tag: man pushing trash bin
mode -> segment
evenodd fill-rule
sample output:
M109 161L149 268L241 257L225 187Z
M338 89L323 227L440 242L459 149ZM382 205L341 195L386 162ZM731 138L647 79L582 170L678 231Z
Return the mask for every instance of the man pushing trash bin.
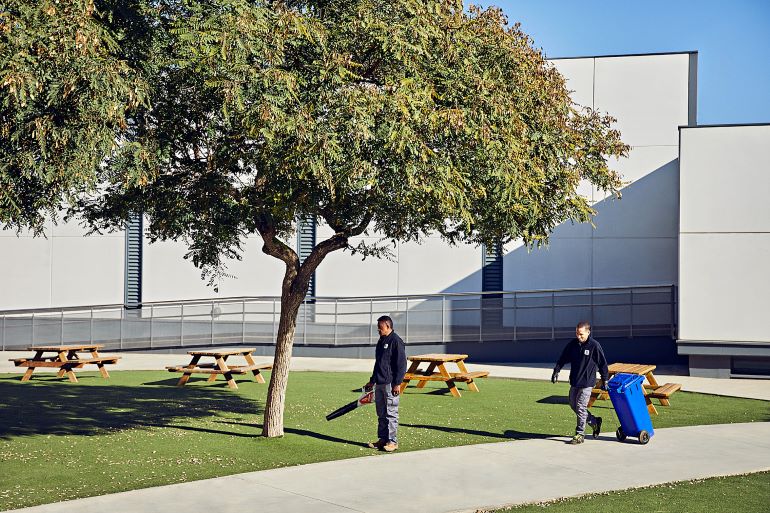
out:
M590 322L582 321L576 326L576 338L572 339L565 347L555 366L551 379L552 383L557 383L559 371L566 363L570 363L571 367L569 379L570 383L569 402L570 406L577 416L577 423L574 437L570 440L569 444L580 444L584 442L586 422L593 428L592 436L597 439L601 431L602 418L593 416L588 410L588 404L596 379L596 374L598 369L601 379L601 388L605 390L608 377L608 368L606 359L601 346L595 339L590 336Z

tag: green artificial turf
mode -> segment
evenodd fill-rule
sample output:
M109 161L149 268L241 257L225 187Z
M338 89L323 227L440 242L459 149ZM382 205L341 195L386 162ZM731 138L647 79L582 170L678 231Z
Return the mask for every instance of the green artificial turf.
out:
M534 512L557 513L586 513L607 512L640 513L767 513L770 509L770 472L761 472L747 475L711 478L702 480L685 481L643 488L589 495L550 502L526 505L496 510L495 513L529 513Z
M184 388L174 387L179 376L157 371L113 371L108 381L91 372L78 373L80 383L70 383L51 374L37 373L31 381L21 384L19 374L0 374L0 510L250 471L374 454L364 444L377 438L374 406L367 406L328 423L324 415L359 396L354 390L367 381L367 373L294 372L290 376L285 416L285 437L271 440L260 436L266 386L240 376L238 391L228 389L223 380L207 384L205 378L192 378ZM399 440L400 451L519 439L571 435L575 419L566 402L568 384L491 378L478 381L481 393L468 392L461 384L462 398L452 398L443 383L429 383L424 389L408 388L401 400ZM672 397L672 407L661 407L653 422L655 428L716 423L770 421L770 402L679 392ZM591 412L605 418L605 431L613 432L618 425L609 401L597 401Z

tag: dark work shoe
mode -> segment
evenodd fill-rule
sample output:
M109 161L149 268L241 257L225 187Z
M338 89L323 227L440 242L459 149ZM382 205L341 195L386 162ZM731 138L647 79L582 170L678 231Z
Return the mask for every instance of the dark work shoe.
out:
M580 434L575 434L569 442L569 444L575 445L584 443L584 435Z
M594 439L597 439L601 433L602 419L601 417L596 417L595 423L593 426L593 430L592 435Z
M377 440L379 441L367 443L367 446L372 449L376 449L380 450L386 445L387 441L383 440Z

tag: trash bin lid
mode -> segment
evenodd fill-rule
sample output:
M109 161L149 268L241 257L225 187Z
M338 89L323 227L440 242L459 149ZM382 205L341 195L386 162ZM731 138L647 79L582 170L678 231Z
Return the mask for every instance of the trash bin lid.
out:
M634 374L618 373L613 376L608 382L608 388L617 392L623 393L628 388L644 381L644 376Z

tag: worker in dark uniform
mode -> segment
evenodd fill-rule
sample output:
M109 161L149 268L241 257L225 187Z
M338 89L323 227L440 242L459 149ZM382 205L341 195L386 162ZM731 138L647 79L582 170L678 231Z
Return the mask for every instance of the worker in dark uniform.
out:
M605 390L608 377L608 368L606 359L601 346L590 334L591 325L586 321L581 321L576 328L576 337L567 344L556 364L551 379L552 383L556 383L560 369L569 362L571 367L569 379L570 383L569 402L570 406L577 416L577 423L574 437L570 440L570 444L580 444L584 442L585 428L587 422L593 429L592 436L597 439L601 431L602 418L593 416L588 410L588 404L592 390L596 382L596 372L600 372L601 382L600 387Z
M375 403L378 419L378 440L367 445L390 453L398 449L397 431L398 427L398 413L400 386L403 381L406 370L405 346L403 341L393 330L393 320L388 316L383 316L378 319L378 331L380 335L376 348L375 361L373 373L369 381L364 387L368 390L375 387Z

